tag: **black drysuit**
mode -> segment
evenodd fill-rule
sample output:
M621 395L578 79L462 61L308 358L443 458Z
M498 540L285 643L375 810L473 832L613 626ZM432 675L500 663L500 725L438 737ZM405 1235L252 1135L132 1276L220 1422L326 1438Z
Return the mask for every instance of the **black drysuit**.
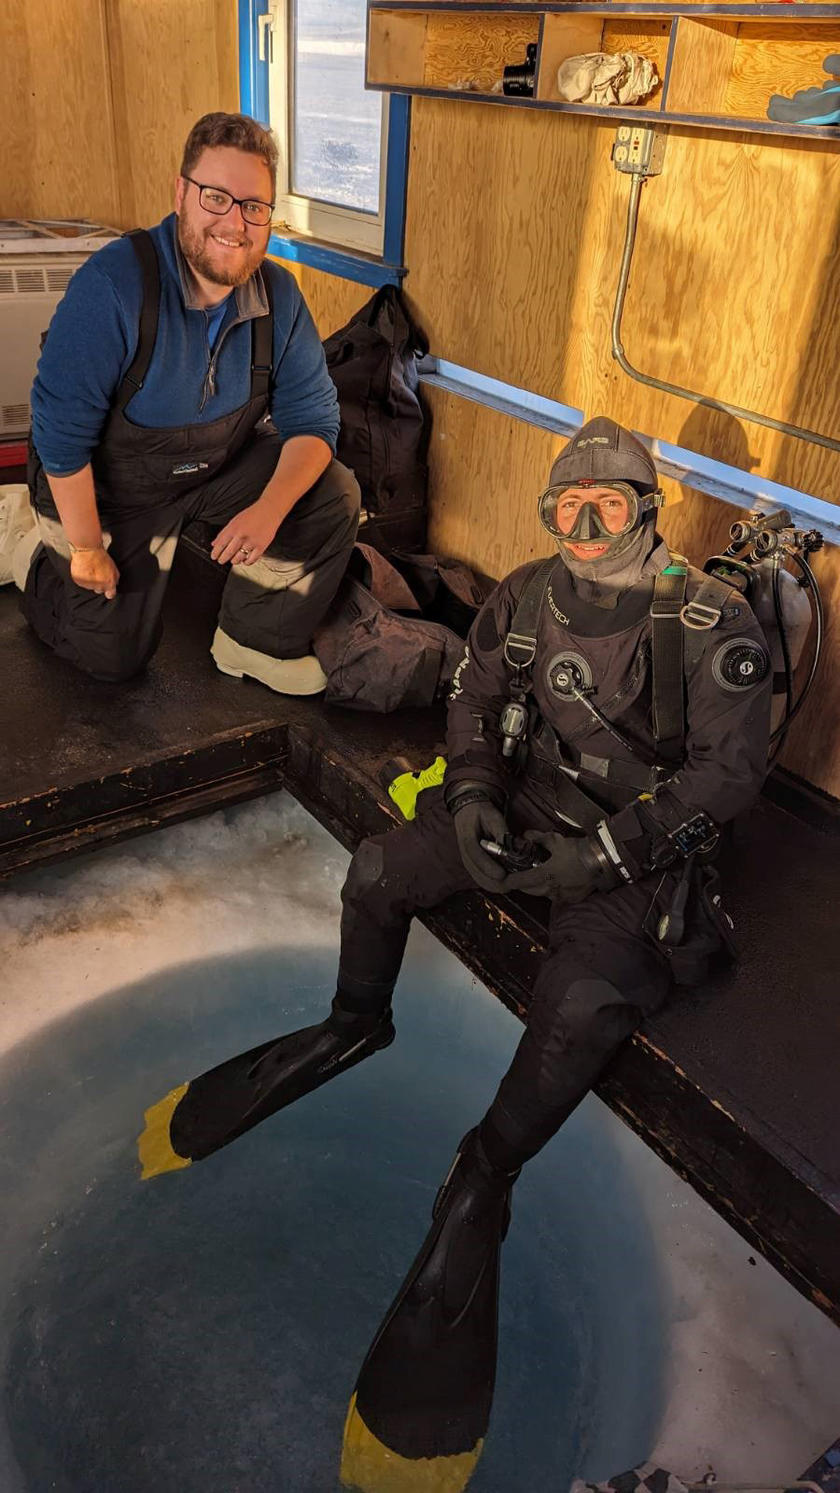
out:
M615 610L582 600L562 559L556 561L540 612L532 679L532 714L527 760L515 773L502 755L499 716L510 695L512 672L504 657L504 643L533 564L522 567L502 581L477 617L449 699L447 793L458 781L483 783L506 798L509 829L568 831L567 778L553 762L583 770L579 782L596 801L633 880L572 905L552 899L548 952L534 987L524 1035L487 1117L504 1140L511 1164L524 1162L545 1144L591 1086L621 1041L664 1002L671 984L668 961L643 927L663 872L650 870L653 846L702 810L719 826L751 806L766 773L772 680L764 637L744 597L727 591L715 626L685 630L685 754L682 766L657 775L641 764L656 759L652 725L651 606L655 575L670 562L666 546L659 542L639 583L623 593ZM372 1011L389 1005L413 913L475 885L461 862L454 827L440 790L426 791L415 822L364 842L353 859L344 890L338 999ZM631 753L563 687L571 664L603 715L638 749ZM689 568L686 599L695 597L705 578Z

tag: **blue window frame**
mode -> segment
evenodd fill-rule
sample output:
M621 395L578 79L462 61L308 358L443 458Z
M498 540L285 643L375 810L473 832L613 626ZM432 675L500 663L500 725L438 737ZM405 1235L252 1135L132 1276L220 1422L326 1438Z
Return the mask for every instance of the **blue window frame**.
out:
M268 251L277 257L306 264L323 271L375 287L390 283L399 284L404 273L403 256L410 113L410 98L393 95L389 98L384 190L385 194L382 254L376 256L310 239L298 233L272 233ZM240 108L267 126L270 122L270 94L268 48L265 43L266 0L239 0Z

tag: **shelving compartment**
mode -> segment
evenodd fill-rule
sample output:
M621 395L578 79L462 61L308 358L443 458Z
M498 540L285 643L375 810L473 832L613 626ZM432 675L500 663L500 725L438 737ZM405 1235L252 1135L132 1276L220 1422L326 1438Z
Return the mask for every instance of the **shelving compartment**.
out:
M562 103L557 84L558 67L567 59L582 54L600 52L615 54L635 51L655 64L660 81L653 93L645 100L631 107L640 111L660 112L662 105L662 81L665 76L672 21L667 17L633 16L610 17L606 15L554 13L546 13L544 23L536 97L543 102Z
M490 94L507 64L525 64L527 44L539 41L540 14L489 10L464 13L372 9L369 13L367 83L375 87L444 90Z
M728 119L765 120L771 94L789 96L801 89L821 86L830 76L822 70L825 57L840 52L840 20L826 22L708 19L681 16L676 22L677 32L664 106L669 113Z

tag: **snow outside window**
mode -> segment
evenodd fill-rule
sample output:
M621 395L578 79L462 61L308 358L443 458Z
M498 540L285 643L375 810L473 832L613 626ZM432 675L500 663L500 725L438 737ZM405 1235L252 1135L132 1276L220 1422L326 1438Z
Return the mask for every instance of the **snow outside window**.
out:
M383 250L387 143L388 95L364 89L366 12L365 0L270 0L270 32L268 38L270 123L280 146L275 232L290 232L380 256Z

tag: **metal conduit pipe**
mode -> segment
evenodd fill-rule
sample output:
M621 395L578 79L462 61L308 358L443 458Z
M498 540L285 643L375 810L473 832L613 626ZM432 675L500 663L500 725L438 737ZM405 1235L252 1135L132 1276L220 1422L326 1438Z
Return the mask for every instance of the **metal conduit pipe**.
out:
M659 390L761 425L830 450L840 452L840 441L802 427L697 393L681 386L648 375L635 368L628 360L621 339L621 325L635 243L641 191L644 180L643 175L633 172L631 179L626 232L612 322L612 355L626 374L635 380Z

